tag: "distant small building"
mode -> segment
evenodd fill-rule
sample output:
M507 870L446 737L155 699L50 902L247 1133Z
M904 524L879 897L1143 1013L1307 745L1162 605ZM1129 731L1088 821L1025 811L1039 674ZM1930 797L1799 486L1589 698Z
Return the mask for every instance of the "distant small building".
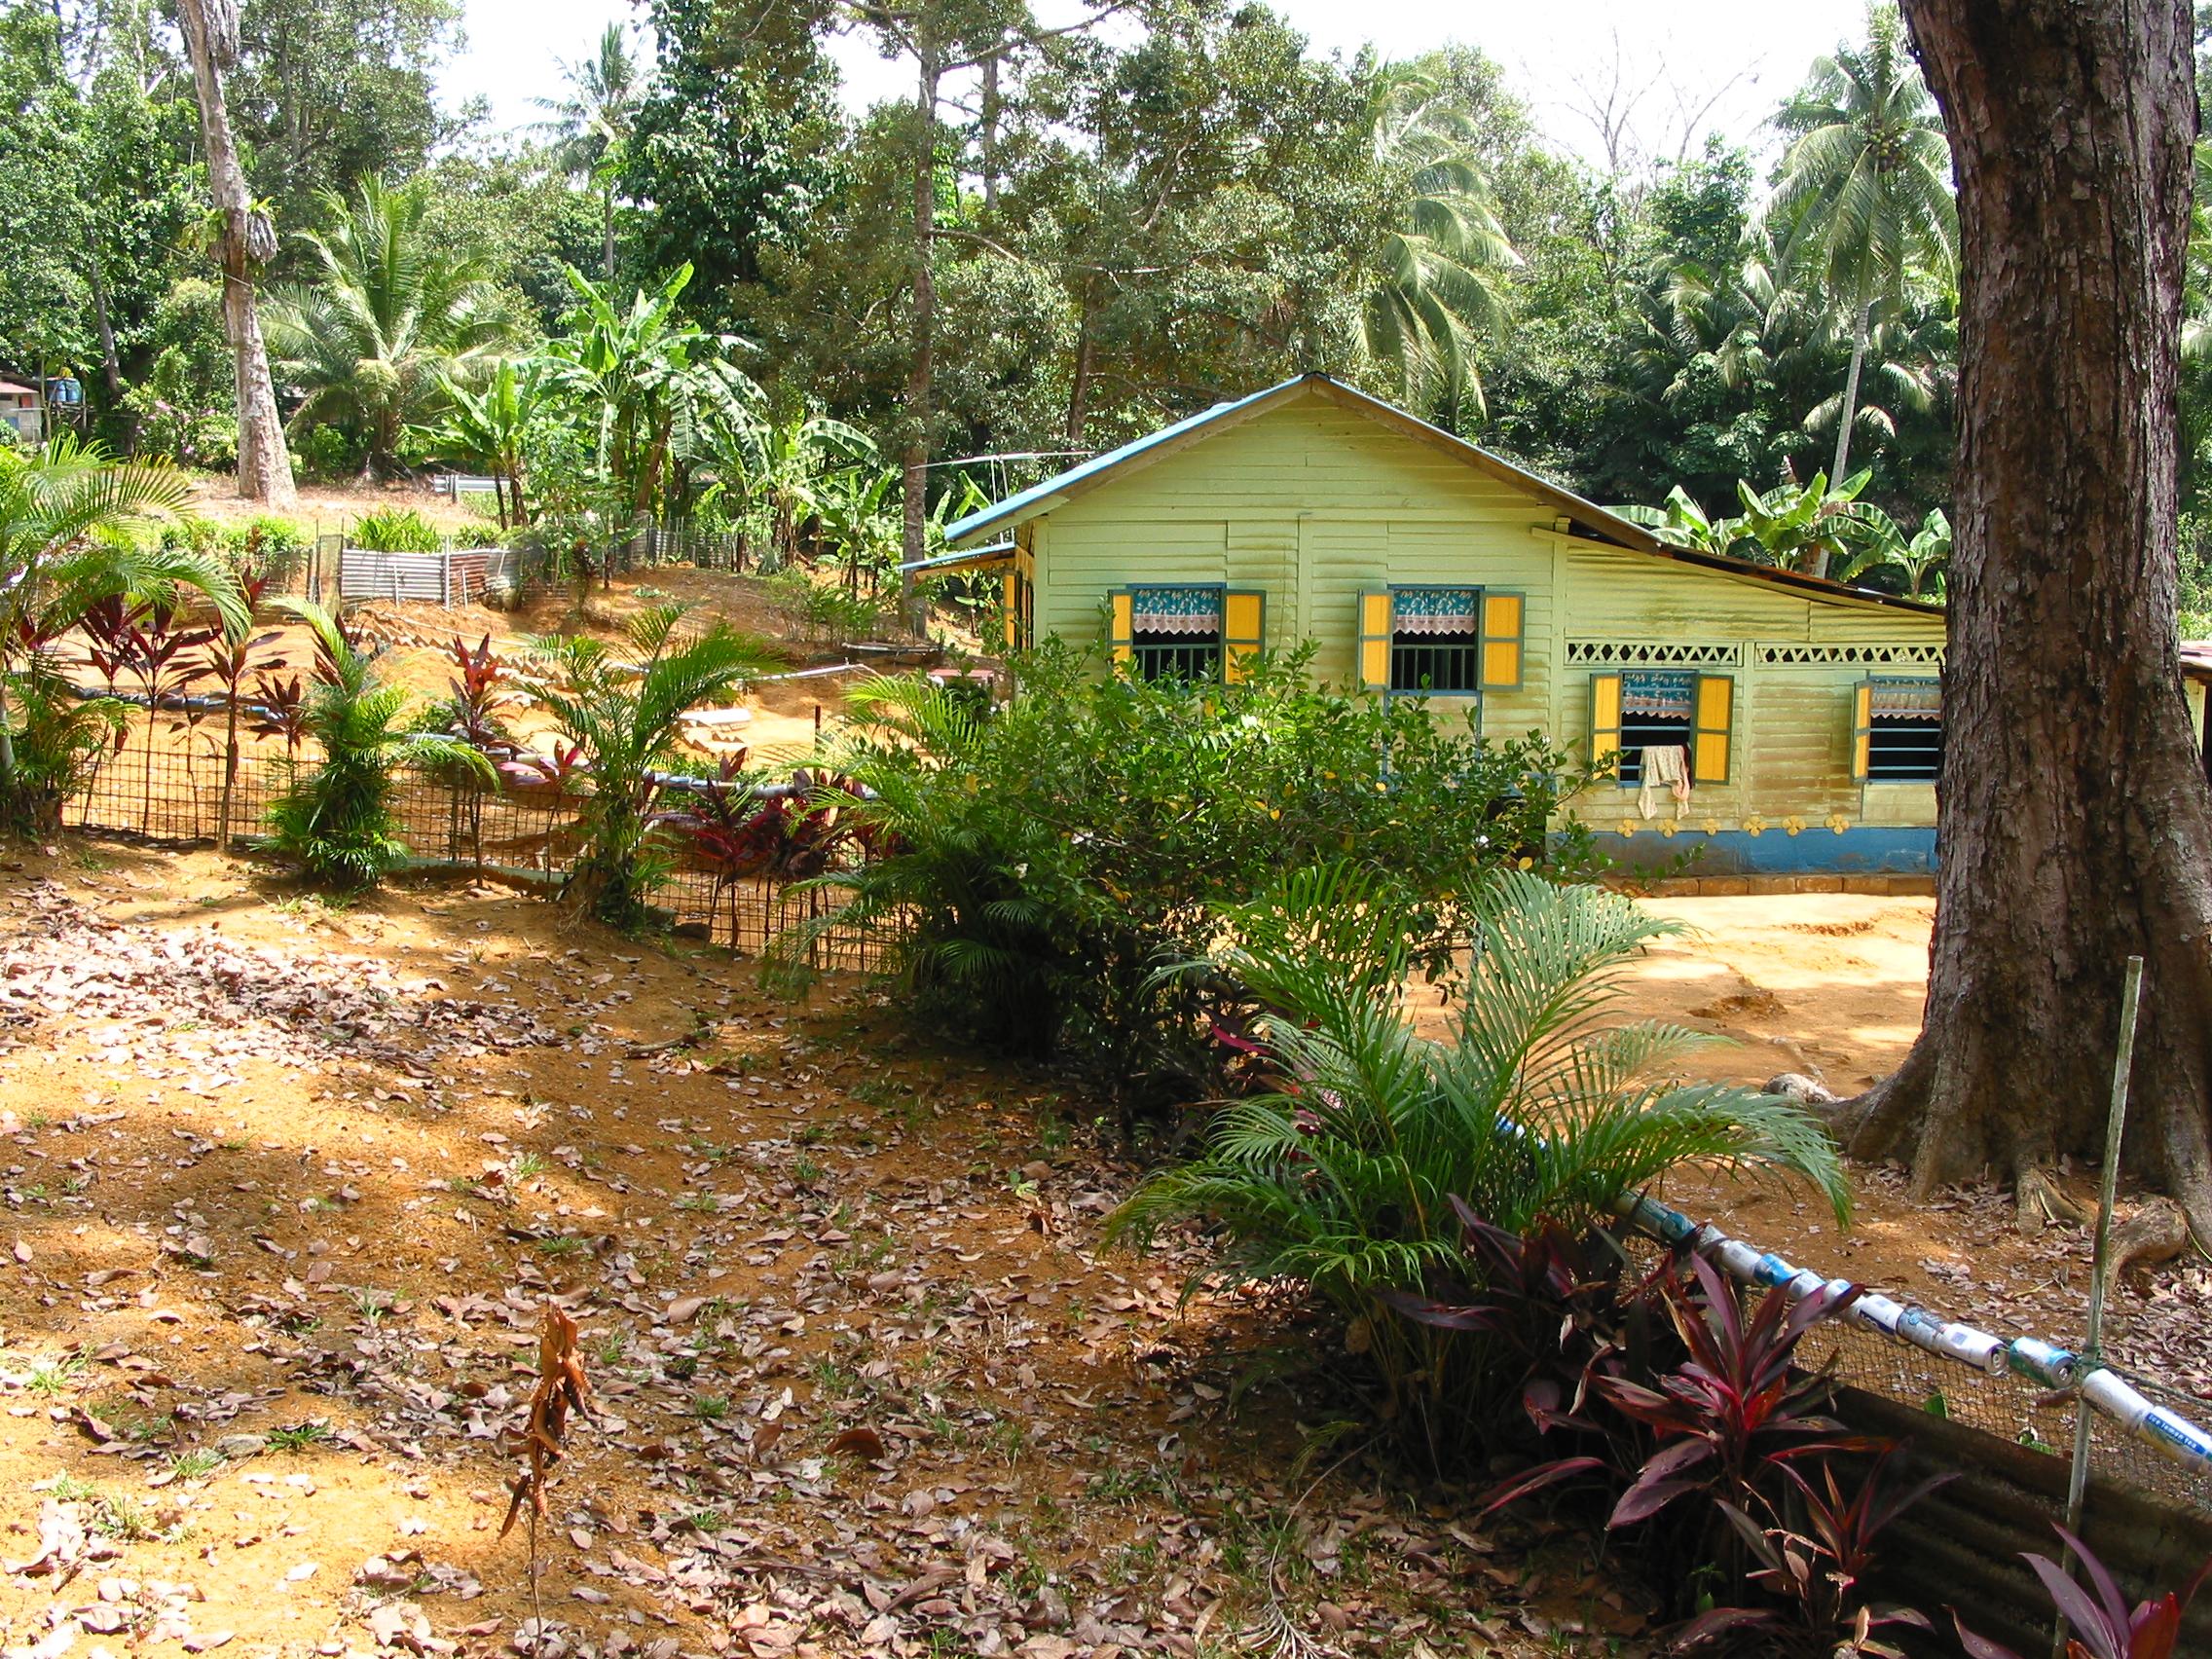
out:
M0 421L12 426L18 441L25 444L35 444L43 439L44 414L41 395L35 388L0 380Z
M2212 778L2212 641L2183 642L2180 650L2185 688L2189 703L2192 725L2197 736L2208 778Z

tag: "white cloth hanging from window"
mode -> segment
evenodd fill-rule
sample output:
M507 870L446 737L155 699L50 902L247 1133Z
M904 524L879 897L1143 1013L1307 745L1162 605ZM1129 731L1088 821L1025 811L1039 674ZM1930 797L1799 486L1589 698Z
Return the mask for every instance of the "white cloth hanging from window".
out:
M1686 804L1692 795L1686 747L1677 745L1644 747L1641 752L1641 780L1639 802L1641 817L1648 820L1656 816L1654 797L1656 789L1663 785L1669 787L1677 802Z

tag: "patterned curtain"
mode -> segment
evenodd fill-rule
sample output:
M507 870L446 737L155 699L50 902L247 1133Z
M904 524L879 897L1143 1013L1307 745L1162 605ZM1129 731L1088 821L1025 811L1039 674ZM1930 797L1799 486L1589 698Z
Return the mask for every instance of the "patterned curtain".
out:
M1478 589L1392 589L1392 628L1395 633L1420 635L1474 635L1478 629Z
M1621 708L1623 716L1687 719L1691 717L1694 675L1683 673L1623 671L1621 678Z
M1163 635L1219 634L1222 624L1222 592L1216 587L1139 587L1131 590L1131 626L1134 633Z
M1871 719L1876 719L1926 721L1939 719L1941 715L1940 686L1936 681L1874 681L1871 689Z

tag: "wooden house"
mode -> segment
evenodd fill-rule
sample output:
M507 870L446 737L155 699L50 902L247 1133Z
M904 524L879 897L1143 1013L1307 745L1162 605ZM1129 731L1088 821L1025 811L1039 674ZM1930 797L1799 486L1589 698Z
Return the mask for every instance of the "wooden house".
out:
M1106 642L1125 672L1235 678L1246 653L1318 641L1317 674L1391 695L1424 695L1492 737L1538 732L1616 760L1613 775L1567 805L1609 854L1632 864L1660 864L1697 846L1696 873L1921 873L1933 868L1945 620L1940 608L1660 542L1643 529L1324 375L1309 375L1208 411L1090 461L948 526L945 570L1003 571L1010 634ZM1688 773L1682 786L1643 785L1672 763Z
M35 388L0 380L0 421L13 428L17 441L24 445L38 444L44 438L44 412L40 394Z

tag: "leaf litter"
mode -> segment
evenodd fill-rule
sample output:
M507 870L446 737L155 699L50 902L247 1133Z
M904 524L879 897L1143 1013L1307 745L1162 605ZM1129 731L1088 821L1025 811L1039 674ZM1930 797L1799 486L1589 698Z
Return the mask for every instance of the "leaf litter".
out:
M52 859L0 893L0 1117L15 1281L0 1274L0 1471L29 1490L0 1583L0 1643L9 1659L54 1656L101 1639L287 1655L529 1653L538 1659L809 1659L857 1654L1109 1659L1239 1645L1299 1656L1647 1650L1643 1614L1567 1535L1512 1521L1473 1528L1453 1493L1362 1490L1356 1467L1314 1489L1297 1475L1303 1429L1343 1409L1309 1374L1333 1336L1275 1293L1177 1301L1207 1241L1185 1233L1145 1260L1102 1251L1097 1228L1135 1171L1068 1132L1055 1080L983 1068L903 1036L876 996L849 981L803 1014L761 1000L726 954L637 945L566 925L552 908L481 890L388 894L339 918L304 918L239 885L238 866L198 854L142 858L146 882L228 896L218 927L185 908L116 922L99 886ZM499 1521L542 1527L538 1579Z

